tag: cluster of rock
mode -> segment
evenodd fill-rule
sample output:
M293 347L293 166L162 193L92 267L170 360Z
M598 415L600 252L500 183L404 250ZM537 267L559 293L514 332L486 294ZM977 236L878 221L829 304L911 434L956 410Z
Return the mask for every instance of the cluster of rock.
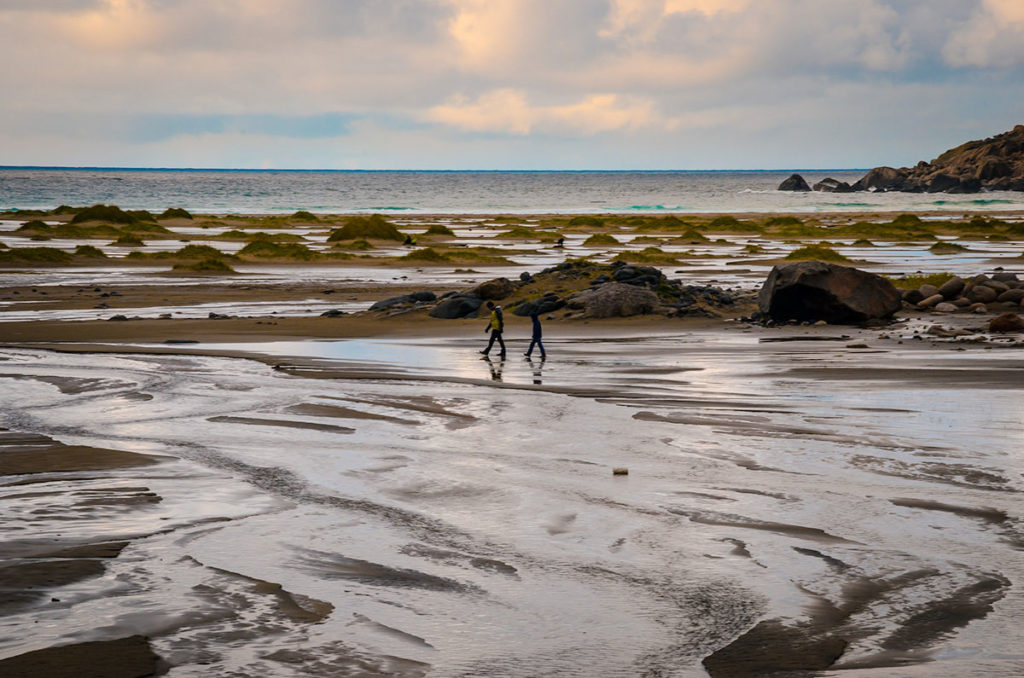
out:
M468 291L451 291L439 296L429 291L417 292L376 302L368 310L390 314L425 308L431 317L446 319L471 318L479 316L483 302L505 300L525 292L524 297L505 302L505 310L516 315L548 314L565 309L567 315L590 318L627 317L642 314L658 314L675 317L697 316L714 317L723 309L734 306L738 300L732 294L718 287L682 284L680 280L671 280L655 267L631 265L621 261L606 265L583 261L568 261L542 271L536 276L524 272L518 281L500 278L484 282ZM537 283L544 285L556 284L574 289L561 293L550 291L539 294L530 288Z
M902 301L909 306L922 310L932 310L943 313L1010 311L1022 308L1024 300L1024 282L1020 281L1015 273L997 272L990 277L982 274L969 279L955 277L940 286L926 284L917 289L906 290L902 294Z
M1013 130L988 139L972 141L947 151L931 162L920 162L913 168L878 167L871 170L862 178L853 184L828 178L811 187L799 174L793 174L778 187L781 191L805 191L848 192L861 191L937 193L973 193L988 190L1024 191L1024 125L1017 125Z

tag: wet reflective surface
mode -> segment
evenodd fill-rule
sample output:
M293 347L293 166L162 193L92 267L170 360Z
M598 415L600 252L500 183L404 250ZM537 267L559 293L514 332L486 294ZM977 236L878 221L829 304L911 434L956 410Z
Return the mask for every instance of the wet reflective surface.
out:
M51 588L0 616L0 657L69 642L145 633L176 675L706 676L701 661L730 642L749 642L756 622L771 621L807 643L835 635L848 643L835 669L856 676L1015 676L1024 669L1019 621L1024 615L1022 514L1024 415L1019 405L1024 362L1019 350L884 345L863 332L841 341L763 342L792 330L736 329L655 336L545 339L547 361L523 359L527 342L512 339L507 360L481 360L482 337L459 340L296 342L181 347L195 355L74 354L25 349L0 349L0 426L72 445L150 455L146 466L0 476L2 554L7 560L88 541L129 542L90 576ZM208 349L248 352L260 360L199 356ZM0 456L12 450L45 446L0 440ZM872 343L872 349L847 349L847 341Z

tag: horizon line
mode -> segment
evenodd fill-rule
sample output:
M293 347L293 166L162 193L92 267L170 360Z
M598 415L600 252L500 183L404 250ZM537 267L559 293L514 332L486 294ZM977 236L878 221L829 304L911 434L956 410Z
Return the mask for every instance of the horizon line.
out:
M867 171L871 168L741 168L719 169L519 169L351 169L329 168L285 168L177 167L105 166L19 165L0 165L0 171L19 170L107 171L196 172L268 172L310 173L323 172L350 173L551 173L719 173L742 172L842 172Z

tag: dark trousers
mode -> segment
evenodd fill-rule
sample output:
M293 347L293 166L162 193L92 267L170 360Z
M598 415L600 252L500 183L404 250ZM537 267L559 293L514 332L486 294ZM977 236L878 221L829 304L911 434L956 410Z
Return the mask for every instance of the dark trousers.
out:
M499 343L501 350L500 352L503 356L506 352L506 348L502 336L502 332L497 330L492 330L490 334L489 342L484 352L485 354L489 353L495 341Z
M535 345L538 347L541 356L544 357L546 354L546 352L541 341L541 337L533 337L528 349L526 352L527 357L531 355Z

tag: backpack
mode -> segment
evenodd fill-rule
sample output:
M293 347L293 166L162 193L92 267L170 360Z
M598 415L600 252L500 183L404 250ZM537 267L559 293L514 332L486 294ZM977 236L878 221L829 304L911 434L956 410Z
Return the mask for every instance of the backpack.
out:
M497 330L503 332L504 327L503 314L501 307L496 305L494 309L498 322L499 329Z

